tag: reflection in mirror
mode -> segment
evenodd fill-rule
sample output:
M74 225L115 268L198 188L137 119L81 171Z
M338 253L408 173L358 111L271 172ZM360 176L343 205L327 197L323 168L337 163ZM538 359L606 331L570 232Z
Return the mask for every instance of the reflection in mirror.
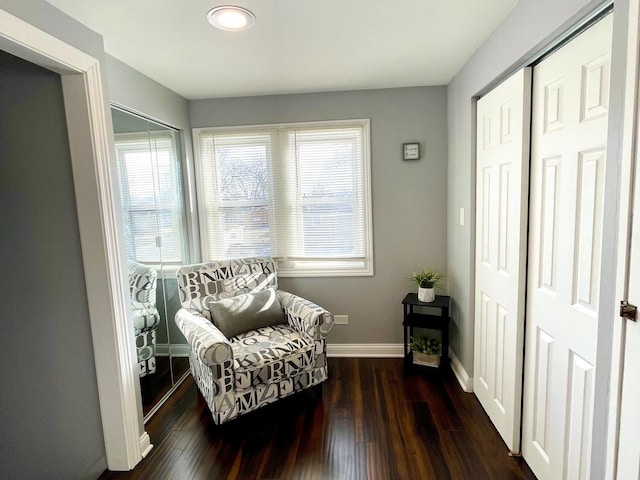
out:
M178 266L188 263L188 252L180 151L179 131L114 106L112 111L117 167L122 209L133 317L144 417L146 422L187 375L189 366L184 338L172 320L180 306L175 270Z

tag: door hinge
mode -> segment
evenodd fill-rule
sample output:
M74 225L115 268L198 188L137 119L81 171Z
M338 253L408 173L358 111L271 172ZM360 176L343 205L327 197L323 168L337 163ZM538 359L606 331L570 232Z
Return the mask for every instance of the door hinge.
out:
M620 304L620 315L621 317L629 320L636 321L637 313L637 306L630 304L626 301L622 300Z

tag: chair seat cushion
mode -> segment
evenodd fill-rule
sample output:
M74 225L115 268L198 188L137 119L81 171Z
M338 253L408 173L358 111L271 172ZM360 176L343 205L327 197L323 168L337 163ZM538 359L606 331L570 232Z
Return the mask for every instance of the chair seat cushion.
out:
M244 389L260 384L277 382L285 378L293 376L313 366L314 356L314 341L312 337L285 324L260 328L230 338L234 357L235 377L236 389Z

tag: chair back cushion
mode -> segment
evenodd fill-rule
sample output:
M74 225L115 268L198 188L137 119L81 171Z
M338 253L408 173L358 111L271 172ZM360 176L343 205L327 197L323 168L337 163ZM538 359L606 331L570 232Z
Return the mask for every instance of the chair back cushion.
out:
M270 257L248 257L242 258L216 261L180 267L177 272L179 294L182 307L192 309L202 313L211 319L207 304L211 300L215 301L248 293L255 293L269 288L278 289L275 264Z
M267 289L259 292L244 294L218 300L209 299L205 304L211 313L212 321L227 338L232 338L239 334L263 327L286 323L286 317L274 289Z

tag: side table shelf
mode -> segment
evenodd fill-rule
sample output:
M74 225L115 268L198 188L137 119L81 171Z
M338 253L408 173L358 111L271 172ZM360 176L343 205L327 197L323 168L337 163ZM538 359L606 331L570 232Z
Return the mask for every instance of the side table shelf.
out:
M410 293L405 296L402 302L404 309L403 323L404 339L404 356L405 368L413 367L420 368L429 368L434 369L434 367L422 367L413 363L413 356L409 345L414 332L414 328L423 328L441 331L441 345L442 349L439 369L443 369L448 366L449 330L449 326L450 318L449 314L450 296L438 295L433 302L427 303L419 301L416 293ZM434 313L425 313L426 309Z

